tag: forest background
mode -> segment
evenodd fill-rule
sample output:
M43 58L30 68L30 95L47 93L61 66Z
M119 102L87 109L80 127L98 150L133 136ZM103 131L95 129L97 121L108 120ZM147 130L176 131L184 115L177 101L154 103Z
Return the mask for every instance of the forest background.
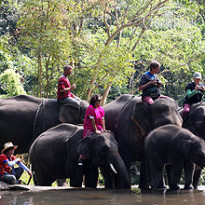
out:
M27 94L42 98L56 98L58 78L62 75L64 65L71 64L74 68L73 75L69 77L70 82L78 85L73 92L82 99L89 100L92 94L97 93L103 96L102 104L109 102L122 94L127 93L135 95L140 95L138 88L139 79L142 73L148 70L148 66L153 59L161 63L160 79L163 83L162 94L172 97L181 105L185 96L185 85L191 81L194 72L199 70L205 78L205 0L1 0L0 7L0 99L21 94ZM205 182L205 174L202 174L202 182Z
M79 0L2 0L0 8L0 98L23 94L27 94L42 98L56 98L58 78L62 75L64 65L71 64L74 68L74 74L68 78L72 83L76 83L77 87L73 92L82 99L89 100L92 94L97 93L103 96L102 105L125 93L140 95L138 88L139 78L143 72L147 71L150 62L154 59L161 63L161 70L159 76L164 85L162 89L163 94L172 97L182 105L185 94L185 85L191 81L194 72L199 70L205 78L205 0Z

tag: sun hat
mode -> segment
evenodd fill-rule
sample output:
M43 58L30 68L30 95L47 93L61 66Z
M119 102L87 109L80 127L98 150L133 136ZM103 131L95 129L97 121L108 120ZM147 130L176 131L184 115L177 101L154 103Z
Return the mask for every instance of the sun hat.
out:
M195 72L193 76L193 78L199 79L203 78L202 77L200 72Z
M12 142L8 142L4 144L4 149L0 152L2 153L6 150L10 148L12 148L17 149L18 147L18 145L13 145L13 143Z

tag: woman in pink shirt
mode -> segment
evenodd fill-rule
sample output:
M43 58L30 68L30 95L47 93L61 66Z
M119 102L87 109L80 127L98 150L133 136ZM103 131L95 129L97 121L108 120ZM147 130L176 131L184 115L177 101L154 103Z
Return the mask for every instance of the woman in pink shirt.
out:
M91 97L90 104L87 109L84 121L84 129L83 138L90 137L95 133L99 134L104 131L105 131L104 111L104 110L100 105L101 98L100 97L98 94L96 94Z
M106 129L105 130L104 110L100 105L101 98L100 97L98 94L96 94L92 96L90 100L90 104L87 109L86 112L83 126L84 126L83 138L90 137L95 133L100 134L100 133L105 131ZM78 165L82 166L83 165L82 160L86 158L85 157L81 155L78 162Z

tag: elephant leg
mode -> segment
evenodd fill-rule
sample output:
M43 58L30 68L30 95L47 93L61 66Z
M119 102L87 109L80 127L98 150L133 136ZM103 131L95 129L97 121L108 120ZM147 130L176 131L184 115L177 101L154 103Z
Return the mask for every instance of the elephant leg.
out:
M179 183L182 171L183 164L181 163L175 163L171 165L170 181L170 190L179 190L180 188L178 184Z
M193 185L194 189L197 189L201 174L202 170L199 166L196 165L195 168L193 179Z
M98 168L91 168L87 170L85 174L85 187L97 188L95 187L97 187L98 175Z
M184 189L189 190L189 189L193 189L193 184L192 186L193 180L194 169L195 165L190 161L186 161L184 164L184 170L185 180L185 184Z
M144 189L149 189L150 179L151 178L150 173L152 173L148 170L150 170L150 167L148 161L144 156L141 162L140 175L140 179L139 188Z
M76 170L75 169L75 173L70 177L70 186L75 187L82 187L83 177L83 168L78 166Z
M152 163L150 163L151 175L151 188L154 189L160 189L164 188L163 189L167 187L164 185L163 172L163 166Z
M38 171L34 173L34 181L35 185L46 186L51 186L52 184L55 180L47 176L48 175L43 172L44 171L39 171L38 173Z

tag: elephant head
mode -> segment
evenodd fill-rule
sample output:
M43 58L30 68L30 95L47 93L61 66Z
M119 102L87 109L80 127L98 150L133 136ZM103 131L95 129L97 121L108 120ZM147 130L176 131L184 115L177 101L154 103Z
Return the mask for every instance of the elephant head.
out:
M71 104L66 103L68 104L61 105L59 115L59 121L63 123L79 124L83 124L83 122L85 115L86 110L88 106L88 103L86 101L82 100L81 99L79 107Z
M182 126L182 119L178 111L178 107L176 103L173 99L169 98L160 98L156 100L155 100L153 104L150 106L142 102L136 103L132 113L132 117L131 118L140 129L141 132L144 137L150 130L151 130L160 126L168 124L172 124L176 125L180 127Z
M96 134L91 137L88 137L83 140L79 143L78 152L83 155L91 162L92 166L97 167L99 167L103 169L110 169L105 171L107 173L111 172L111 168L116 175L117 173L118 179L118 188L129 188L130 186L130 182L126 168L123 161L118 152L118 145L117 141L116 141L113 133L108 131L100 134ZM105 185L106 183L106 177L108 176L104 176L105 180Z

